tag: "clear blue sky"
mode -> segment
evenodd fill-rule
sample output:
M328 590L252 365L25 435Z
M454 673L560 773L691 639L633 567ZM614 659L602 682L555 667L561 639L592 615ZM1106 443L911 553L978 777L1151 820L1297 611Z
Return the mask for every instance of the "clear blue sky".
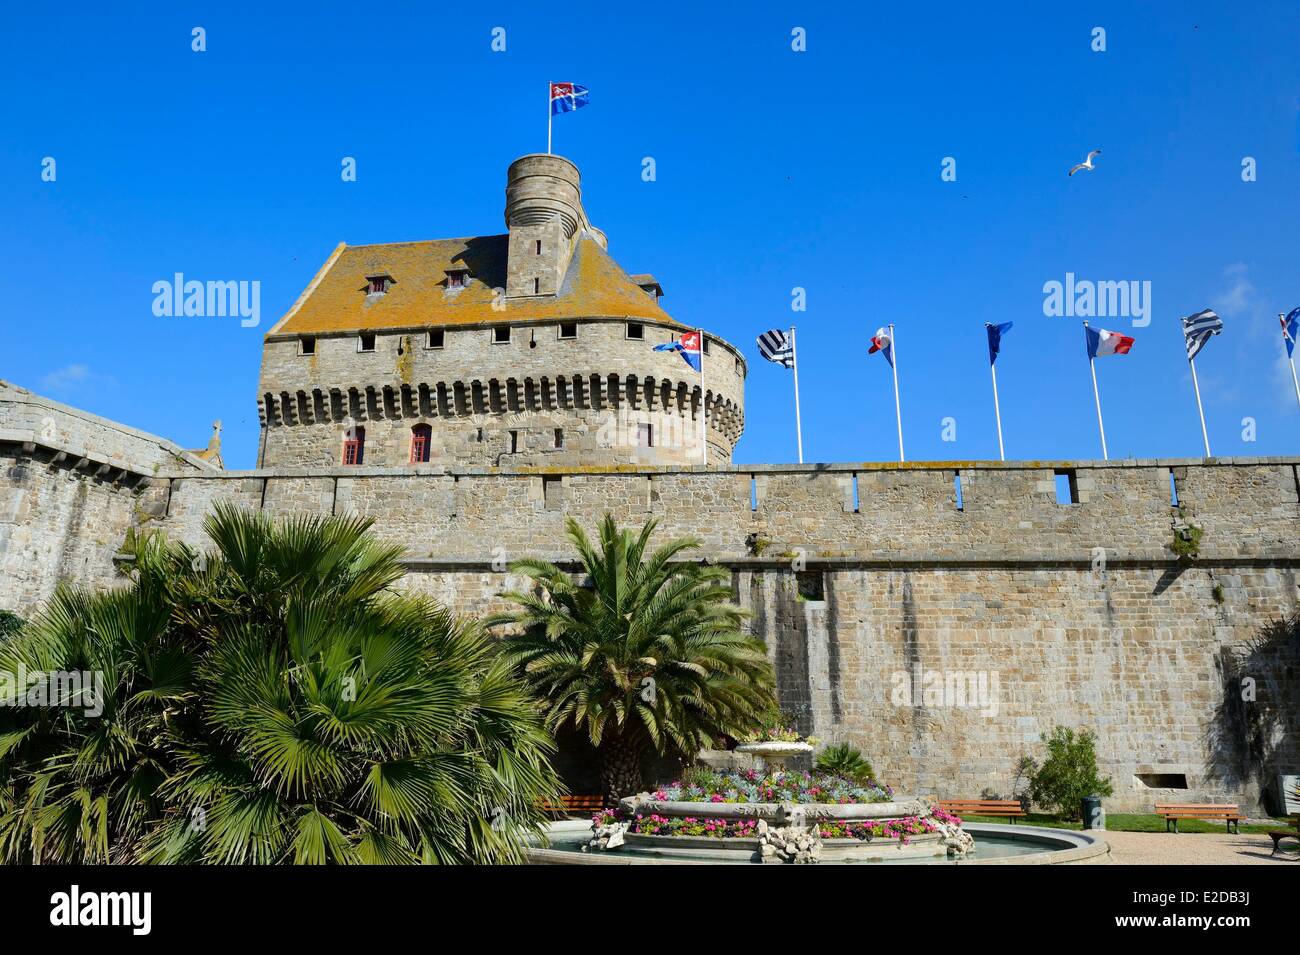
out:
M252 466L258 433L255 400L261 340L339 241L368 243L502 232L504 168L516 155L545 149L545 82L569 79L591 87L592 106L556 120L556 149L582 167L587 209L628 271L652 271L665 286L669 313L732 340L751 358L741 462L794 460L790 375L756 357L755 334L797 322L807 460L888 460L897 454L888 366L865 350L876 326L895 322L909 459L997 457L983 322L1015 321L998 366L1009 457L1095 458L1101 456L1079 321L1043 315L1043 283L1065 277L1152 282L1152 324L1135 330L1125 317L1095 322L1138 338L1132 354L1097 362L1112 456L1200 455L1200 433L1177 318L1210 306L1228 325L1197 362L1216 454L1294 454L1300 447L1300 416L1280 348L1276 312L1300 305L1300 9L1292 3L928 4L830 10L826 4L638 4L623 17L589 5L312 4L26 4L7 10L0 43L0 326L0 377L194 447L206 444L212 418L224 419L227 466ZM245 330L235 319L155 318L151 285L178 272L190 278L261 281L262 327ZM1092 148L1104 149L1093 173L1065 175ZM340 181L343 156L357 158L358 182ZM807 312L791 314L791 288L807 289ZM191 52L191 28L207 30L207 53ZM506 28L507 52L491 52L492 27ZM957 182L940 181L943 157L957 159ZM57 182L40 181L44 156L57 159ZM807 52L791 51L792 28L807 29ZM1094 26L1106 28L1106 53L1090 50ZM657 160L657 182L641 181L644 156ZM956 418L957 441L941 441L943 418ZM1245 156L1256 158L1258 181L1241 180ZM1257 420L1257 441L1242 441L1242 418Z

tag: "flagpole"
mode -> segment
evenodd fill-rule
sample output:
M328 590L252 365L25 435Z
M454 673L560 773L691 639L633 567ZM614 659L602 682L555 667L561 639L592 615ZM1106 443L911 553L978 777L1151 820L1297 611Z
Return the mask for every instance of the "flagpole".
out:
M552 120L553 114L551 102L551 88L552 84L548 80L548 133L547 154L550 155L552 151Z
M797 362L797 351L795 341L795 326L791 325L790 331L792 366L794 377L794 388L798 453L799 464L803 463L799 393Z
M1202 431L1206 455L1207 459L1212 456L1210 448L1197 377L1193 358L1189 358L1189 365L1191 370Z
M903 435L901 424L901 407L899 397L897 366L897 356L896 339L894 331L894 324L888 326L890 337L890 346L893 359L891 366L893 370L893 378L895 394L896 416L898 431L900 462L904 461Z
M995 362L991 362L990 366L992 378L992 382L995 407L995 415L997 426L1000 460L1005 461L1000 414L1000 410L995 366Z
M1300 404L1300 381L1297 377L1293 354L1288 354L1288 362L1291 372L1298 404ZM1283 342L1284 352L1286 349L1286 344L1288 340L1286 322L1284 313L1279 313L1279 317L1283 330Z
M1089 361L1098 419L1100 435L1103 453L1103 459L1108 461L1108 454L1104 429L1104 425L1100 403L1098 386L1095 371L1095 358L1090 354ZM1083 325L1086 331L1088 327L1088 323L1085 319ZM1087 335L1085 330L1085 341L1087 341Z

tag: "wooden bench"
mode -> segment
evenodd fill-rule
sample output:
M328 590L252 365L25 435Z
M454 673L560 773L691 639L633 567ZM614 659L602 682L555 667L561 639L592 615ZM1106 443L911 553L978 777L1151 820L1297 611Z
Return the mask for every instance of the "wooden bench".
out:
M542 800L541 807L543 811L559 815L571 815L579 813L593 813L598 812L606 808L606 801L604 796L599 794L572 794L563 796L558 803L552 800Z
M1271 830L1267 832L1273 842L1273 849L1271 855L1275 855L1280 849L1282 839L1289 838L1300 840L1300 815L1293 815L1291 818L1293 829L1287 830Z
M971 815L1006 817L1014 824L1015 819L1026 815L1019 800L997 800L957 799L938 802L940 809L958 816Z
M1237 804L1157 804L1155 808L1157 814L1166 820L1166 831L1178 832L1178 820L1184 819L1224 820L1228 832L1239 831L1240 812Z

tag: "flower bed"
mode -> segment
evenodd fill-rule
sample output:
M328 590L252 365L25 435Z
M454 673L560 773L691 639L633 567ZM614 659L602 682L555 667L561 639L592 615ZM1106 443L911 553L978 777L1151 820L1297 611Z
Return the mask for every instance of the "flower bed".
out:
M854 839L859 841L896 840L907 846L910 837L940 832L940 824L961 824L957 817L937 810L933 817L912 816L895 819L864 821L826 820L817 824L822 839ZM710 837L715 838L757 838L757 820L732 820L689 817L668 817L657 814L637 815L628 821L628 833L641 835ZM617 808L594 813L592 820L593 830L617 821L623 821Z
M675 781L650 794L658 801L687 802L736 803L746 804L787 802L808 804L815 803L845 804L887 802L893 798L891 787L872 782L864 785L831 774L789 771L760 772L755 770L736 772L695 773L686 781Z

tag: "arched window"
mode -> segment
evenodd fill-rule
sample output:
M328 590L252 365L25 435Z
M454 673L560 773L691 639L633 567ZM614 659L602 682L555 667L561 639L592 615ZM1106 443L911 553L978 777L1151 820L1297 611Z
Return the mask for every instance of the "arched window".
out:
M410 463L427 463L430 459L431 437L431 426L427 424L416 424L412 430Z
M365 430L361 425L346 429L343 450L343 465L363 465L364 456Z

